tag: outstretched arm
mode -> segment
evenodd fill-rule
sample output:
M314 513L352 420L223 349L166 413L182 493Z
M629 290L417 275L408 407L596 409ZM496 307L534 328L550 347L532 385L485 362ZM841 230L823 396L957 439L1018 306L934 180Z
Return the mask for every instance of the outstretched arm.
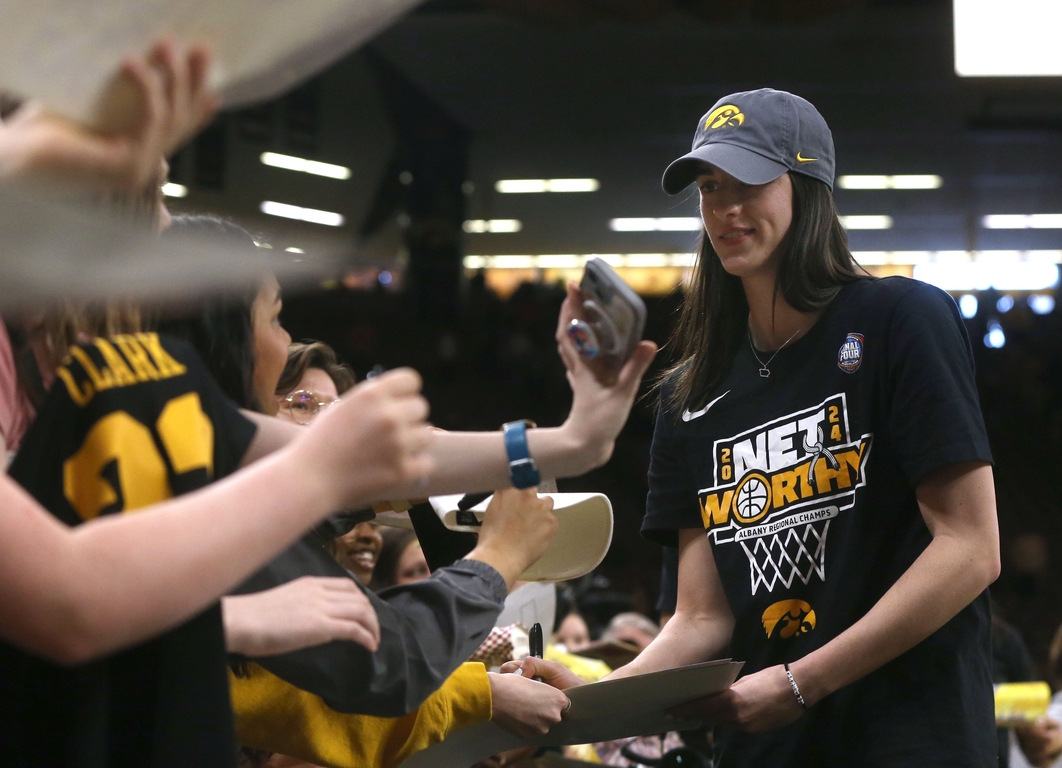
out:
M333 711L397 717L415 709L478 647L494 625L508 591L518 576L540 557L557 527L550 498L538 498L535 492L510 489L496 493L485 516L476 548L464 559L439 570L426 580L392 587L375 594L363 589L379 621L379 641L374 653L355 643L323 641L348 639L339 635L317 639L321 644L257 659L260 665L287 682L320 697ZM273 588L297 574L340 575L345 571L322 548L319 541L307 536L236 589L252 599L281 591ZM274 633L297 639L304 634L294 621L274 616ZM288 605L288 611L301 611L301 607ZM329 625L340 630L343 625L328 621ZM354 579L345 579L353 589Z
M371 651L376 651L380 641L380 627L377 615L369 601L351 578L305 576L288 583L254 594L225 596L221 601L227 652L251 657L281 654L337 640L347 640L358 644Z
M574 315L579 300L574 282L559 315L557 343L573 393L573 402L568 418L560 427L531 429L527 431L529 450L543 477L551 479L581 475L603 464L610 458L616 438L626 421L642 378L658 350L653 342L641 342L612 385L601 384L591 367L579 358L570 340L563 330ZM435 469L430 476L403 488L396 499L415 498L452 493L470 493L508 487L510 483L507 460L501 431L489 432L443 432L438 434L431 448ZM299 427L264 416L246 413L260 428L245 460L252 461L283 445L298 433Z
M630 663L615 670L607 679L632 676L719 658L725 651L733 629L734 619L726 600L707 536L702 529L685 529L679 531L678 599L675 614L655 639ZM582 680L558 663L529 657L521 662L510 662L502 666L502 672L517 672L527 677L541 676L545 682L562 689L583 684Z
M201 490L128 515L105 516L72 529L63 525L5 475L0 483L0 636L30 651L62 663L78 663L134 643L179 624L210 603L290 543L305 529L336 509L365 504L389 494L387 490L430 471L432 462L423 453L433 436L423 422L428 407L419 395L420 379L413 371L401 370L357 387L286 449L260 463Z
M947 466L933 473L915 489L919 505L933 541L865 616L820 649L788 665L809 707L825 696L861 678L918 644L956 615L997 578L999 571L999 547L992 470L985 462L969 462ZM781 665L744 677L725 692L675 710L699 714L725 727L762 732L796 720L802 713Z

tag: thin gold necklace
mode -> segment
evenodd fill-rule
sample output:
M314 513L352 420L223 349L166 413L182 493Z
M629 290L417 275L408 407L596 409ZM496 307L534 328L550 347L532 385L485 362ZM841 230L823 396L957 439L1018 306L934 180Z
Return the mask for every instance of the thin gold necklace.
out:
M771 374L769 366L779 352L787 346L804 328L804 325L797 329L783 344L779 346L767 361L765 362L760 359L756 351L751 335L751 327L747 325L747 336L749 341L750 349L754 357L760 365L759 374L760 378L768 378Z

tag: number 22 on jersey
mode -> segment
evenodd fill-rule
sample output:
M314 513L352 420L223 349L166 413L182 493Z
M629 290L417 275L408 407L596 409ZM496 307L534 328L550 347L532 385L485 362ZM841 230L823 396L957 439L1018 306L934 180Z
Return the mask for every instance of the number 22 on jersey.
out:
M179 475L197 469L204 469L211 478L213 474L214 434L212 423L204 412L198 393L190 392L171 399L163 408L154 426L162 451L158 447L150 428L123 410L110 413L94 424L77 452L63 464L63 483L65 498L84 521L96 518L104 510L121 501L121 511L128 512L169 498L173 495L166 465L167 457L174 474ZM113 474L107 470L113 464Z

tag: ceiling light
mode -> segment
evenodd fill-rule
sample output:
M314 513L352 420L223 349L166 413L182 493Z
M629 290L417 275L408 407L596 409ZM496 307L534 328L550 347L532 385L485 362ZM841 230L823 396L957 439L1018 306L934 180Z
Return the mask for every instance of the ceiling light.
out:
M548 192L559 193L594 192L600 188L600 183L597 179L585 178L573 178L571 179L519 179L501 180L495 183L496 192L507 194L536 193L544 193Z
M843 189L886 189L890 188L890 177L883 175L842 175L837 180L838 186Z
M535 257L531 256L517 255L499 255L490 257L488 266L501 269L530 269L535 268Z
M690 253L675 253L669 254L646 253L642 254L585 254L581 255L563 254L531 255L472 255L464 257L463 264L466 269L582 269L590 258L599 258L611 266L621 268L670 267L688 268L694 264L695 255Z
M1042 315L1050 314L1055 308L1055 300L1053 296L1045 294L1033 294L1028 297L1027 302L1030 308L1035 314Z
M546 255L534 257L534 267L544 269L548 268L567 269L576 269L581 268L585 265L585 260L576 255Z
M271 201L263 201L260 206L260 210L264 213L275 216L329 226L337 227L343 225L345 220L342 214L302 207Z
M286 155L270 152L263 152L260 157L261 162L268 166L279 168L337 179L344 180L351 178L351 169L347 167Z
M599 181L595 179L554 179L547 181L547 191L555 193L570 193L593 192L597 191L600 187Z
M1057 32L1062 24L1062 4L1042 0L1008 0L1004 11L997 0L954 0L955 71L961 76L1062 76L1062 49L1058 45Z
M979 302L978 297L972 294L964 294L959 298L958 305L962 316L966 319L972 319L976 317L979 306Z
M171 182L167 182L162 185L161 189L164 196L176 198L183 198L187 196L189 189L184 185Z
M1055 287L1059 281L1059 268L1057 264L1039 260L1022 260L1018 258L993 258L989 257L961 262L927 262L914 265L913 277L948 291L969 291L994 289L1009 291L1042 290Z
M936 189L942 186L942 178L938 175L895 175L890 177L892 189Z
M893 220L890 216L884 215L847 215L849 216L839 216L840 222L845 229L852 230L881 230L893 228Z
M667 217L665 218L616 218L610 220L609 227L612 231L623 232L668 231L700 231L704 228L700 217Z
M987 215L982 218L982 225L989 229L1062 229L1062 214L1020 214L1018 215Z
M297 254L303 254L306 252L301 248L291 246L293 247L286 247L284 250L287 252Z
M988 321L987 327L989 332L984 336L984 344L988 347L998 349L1003 347L1006 342L1005 334L997 318L993 318Z
M840 188L853 190L912 189L936 189L942 187L943 179L938 175L843 175L838 178L837 183Z
M515 219L496 219L494 220L468 220L463 223L463 230L467 233L515 233L522 230L522 222Z

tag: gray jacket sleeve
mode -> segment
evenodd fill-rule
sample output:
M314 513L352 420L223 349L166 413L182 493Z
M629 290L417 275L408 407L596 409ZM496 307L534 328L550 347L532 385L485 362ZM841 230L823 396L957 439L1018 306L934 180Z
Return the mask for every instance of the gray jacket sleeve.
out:
M507 590L503 577L490 566L478 561L462 560L437 571L425 581L385 589L378 596L359 584L377 612L381 628L381 644L375 654L350 641L337 641L276 656L253 659L258 664L293 685L321 697L334 711L395 718L415 709L446 680L448 676L476 650L488 634L502 608ZM357 580L335 562L311 533L232 592L238 595L267 590L303 576L345 576Z

